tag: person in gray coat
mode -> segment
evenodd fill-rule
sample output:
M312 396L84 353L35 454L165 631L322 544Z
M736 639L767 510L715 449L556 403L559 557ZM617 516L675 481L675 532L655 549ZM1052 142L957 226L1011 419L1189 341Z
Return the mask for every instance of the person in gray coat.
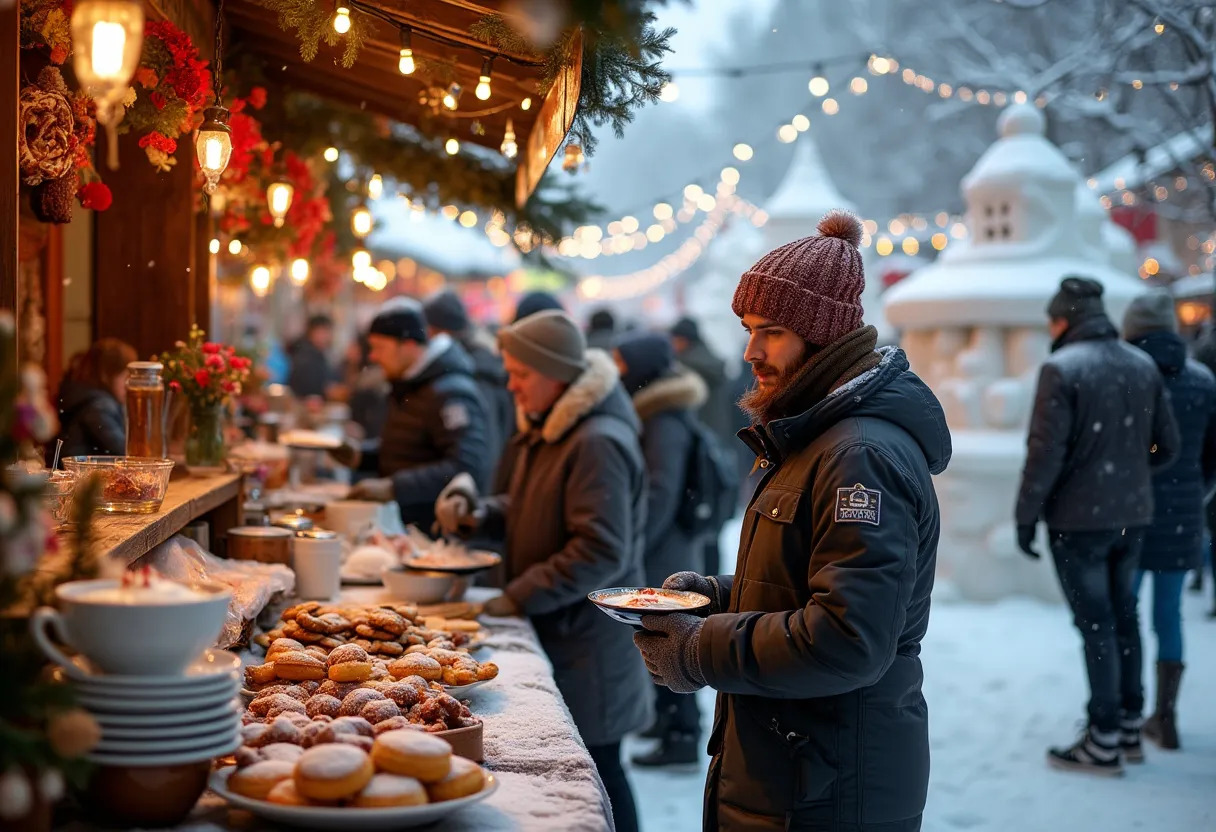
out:
M1040 557L1034 546L1037 523L1045 520L1060 584L1083 642L1090 692L1087 727L1074 745L1048 749L1048 763L1055 768L1107 775L1121 774L1124 755L1130 762L1142 758L1140 732L1143 703L1141 644L1135 582L1143 539L1154 513L1152 473L1173 463L1179 448L1178 431L1160 372L1148 355L1122 342L1103 308L1101 283L1082 277L1065 277L1047 309L1053 352L1041 367L1027 442L1027 453L1015 513L1019 546L1031 559Z
M630 393L642 425L642 445L649 482L645 558L646 586L659 587L669 575L683 571L701 572L705 569L701 543L679 521L682 500L688 492L688 478L696 439L694 431L695 410L707 399L706 385L696 373L676 365L670 339L663 333L637 332L619 338L614 354L624 387ZM634 764L645 767L692 764L699 760L700 714L696 697L676 694L661 686L656 688L657 724L654 731L660 743L654 749L633 758Z
M499 332L500 347L517 407L519 429L503 457L511 476L508 491L481 499L468 476L455 479L440 496L434 508L441 527L449 533L484 534L505 541L506 584L504 594L486 604L488 615L528 615L554 668L554 677L605 784L618 832L634 832L638 828L634 799L619 758L622 737L648 724L652 715L650 686L644 665L633 648L629 629L602 614L585 596L598 588L642 585L646 508L645 465L640 444L640 424L610 357L600 350L587 350L579 326L564 313L549 309L523 319Z

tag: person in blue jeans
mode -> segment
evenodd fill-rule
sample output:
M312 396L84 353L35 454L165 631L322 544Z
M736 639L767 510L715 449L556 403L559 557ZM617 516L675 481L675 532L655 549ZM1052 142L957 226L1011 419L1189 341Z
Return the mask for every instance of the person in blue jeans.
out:
M1208 368L1187 356L1186 345L1178 333L1173 298L1166 290L1157 290L1134 299L1123 320L1123 338L1152 357L1163 375L1179 431L1179 455L1173 466L1153 474L1154 520L1145 533L1136 588L1148 573L1152 579L1152 626L1157 639L1156 708L1144 725L1143 736L1165 749L1179 749L1175 706L1184 667L1181 616L1181 600L1188 570L1203 568L1205 523L1204 501L1216 479L1216 377Z

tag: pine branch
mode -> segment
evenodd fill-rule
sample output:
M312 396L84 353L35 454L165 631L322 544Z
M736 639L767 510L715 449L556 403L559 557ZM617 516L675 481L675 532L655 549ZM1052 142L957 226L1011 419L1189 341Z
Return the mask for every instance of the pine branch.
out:
M310 62L316 58L321 40L332 47L343 41L344 47L341 63L346 69L353 66L359 52L371 34L371 25L359 12L351 10L351 30L341 35L333 29L331 8L311 0L258 0L263 7L277 14L279 28L285 30L295 30L300 40L300 55L305 62Z

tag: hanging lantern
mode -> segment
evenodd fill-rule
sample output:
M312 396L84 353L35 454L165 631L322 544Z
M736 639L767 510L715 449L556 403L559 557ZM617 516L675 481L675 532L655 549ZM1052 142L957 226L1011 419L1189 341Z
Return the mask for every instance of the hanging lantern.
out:
M96 100L98 122L107 130L108 164L112 170L118 167L116 126L125 114L121 102L137 67L142 50L144 15L142 4L131 0L79 0L72 9L71 22L75 73L82 87Z
M257 297L265 297L269 291L271 280L271 276L269 268L263 265L255 267L251 272L250 277L251 289Z
M196 155L205 180L204 190L209 194L215 193L220 178L228 164L232 151L231 130L228 124L229 111L222 107L211 107L204 110L204 123L200 126L196 140Z
M572 174L576 173L583 164L585 160L585 156L580 146L575 144L568 144L565 149L565 153L562 165L563 170Z
M285 179L280 179L268 185L267 196L269 211L274 219L274 226L279 229L284 225L285 219L292 203L294 192L294 186Z
M301 258L297 258L292 261L290 268L290 277L293 283L297 286L301 286L306 283L310 275L310 265L307 259Z
M504 131L503 140L500 149L503 156L508 159L513 159L517 156L518 148L512 120L508 117Z
M351 225L352 231L357 238L362 239L368 236L372 230L373 226L373 219L371 213L365 205L361 205L352 213L351 220Z

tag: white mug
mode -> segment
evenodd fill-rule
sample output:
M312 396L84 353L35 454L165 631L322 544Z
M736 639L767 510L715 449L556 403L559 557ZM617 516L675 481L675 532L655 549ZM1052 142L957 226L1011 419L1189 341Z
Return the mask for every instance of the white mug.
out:
M352 540L361 532L375 524L380 514L381 504L376 502L352 500L341 500L328 503L325 507L325 526Z
M169 676L181 674L205 647L214 645L227 615L231 592L221 587L189 591L180 586L174 598L158 597L153 588L144 595L139 587L123 588L117 579L66 582L55 589L60 608L41 607L31 616L31 632L37 644L48 658L64 667L75 668L74 662L49 639L47 628L53 628L59 639L79 652L104 673L135 676Z
M296 576L296 595L302 599L311 600L329 600L337 597L340 591L340 575L342 559L342 543L335 532L321 529L298 532L293 541L293 566Z

